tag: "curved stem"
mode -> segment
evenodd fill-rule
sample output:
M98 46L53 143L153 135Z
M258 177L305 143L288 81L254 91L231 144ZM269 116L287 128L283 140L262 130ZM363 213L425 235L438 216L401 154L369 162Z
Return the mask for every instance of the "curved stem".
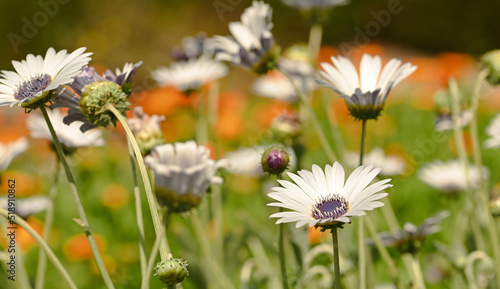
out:
M337 227L335 227L331 230L332 234L333 245L334 265L334 271L335 275L334 284L334 289L341 289L340 270L339 252Z
M417 289L424 289L426 288L425 283L421 269L421 268L420 264L418 260L415 256L411 254L412 269L413 269L414 274L415 278L416 286Z
M11 221L12 221L20 226L30 234L35 240L51 262L52 262L56 269L61 275L71 289L77 289L77 288L73 281L57 257L50 248L40 235L27 223L19 216L17 215L10 214L10 217L8 212L2 208L0 208L0 215Z
M58 183L59 167L60 166L56 165L56 171L54 177L53 183L49 194L49 198L51 203L48 209L47 209L44 221L43 239L49 242L52 225L54 217L55 204L55 200L57 195L58 189ZM36 272L35 285L35 289L42 289L44 286L45 273L46 271L47 258L43 250L39 251L37 270Z
M72 195L75 202L82 227L84 230L88 240L92 252L94 256L95 261L107 288L115 288L108 273L106 269L103 261L97 246L94 236L91 230L78 193L75 180L71 171L68 165L61 145L56 134L52 124L45 107L41 105L40 109L47 124L52 137L53 142L64 170L71 189Z
M288 282L286 270L285 256L284 247L284 224L279 224L279 256L281 271L282 279L283 289L288 289ZM280 212L284 211L282 210L284 209L280 208Z
M151 185L144 162L143 158L137 143L133 134L128 125L126 120L116 108L112 105L108 103L109 104L104 105L104 108L112 112L117 118L122 125L126 133L128 139L133 148L139 169L140 170L144 185L149 206L153 221L156 236L161 240L160 247L160 255L162 260L168 259L167 240L163 237L161 221L159 215L155 198L153 194Z
M146 269L147 263L145 245L145 238L143 217L142 206L141 201L140 190L138 182L137 172L134 154L133 147L128 140L128 147L131 164L133 178L134 188L134 198L136 213L136 221L138 229L139 239L138 246L139 244L139 254L141 270L141 275L143 279L146 278Z
M360 218L358 222L358 262L359 270L359 289L366 289L366 260L364 238L364 218ZM363 162L364 152L364 147L366 132L366 120L362 120L362 127L361 140L360 151L359 166L362 166Z
M323 148L326 152L327 156L332 164L338 158L333 151L329 144L325 134L324 133L313 109L310 102L301 90L297 86L289 74L282 70L280 70L283 74L289 81L292 85L299 96L310 117L312 121L321 143Z

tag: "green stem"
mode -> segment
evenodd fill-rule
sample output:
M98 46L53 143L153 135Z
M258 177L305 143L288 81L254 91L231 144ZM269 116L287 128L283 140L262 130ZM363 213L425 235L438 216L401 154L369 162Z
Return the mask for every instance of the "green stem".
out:
M144 277L143 278L141 284L141 289L148 289L149 287L149 282L154 268L156 264L156 260L160 246L159 237L156 237L153 246L151 250Z
M420 264L418 260L414 255L410 254L411 255L411 259L412 267L414 274L415 278L416 286L417 289L424 289L426 288L425 283L421 269L421 268Z
M55 200L57 195L58 189L58 183L59 167L57 164L53 182L51 189L49 193L50 205L47 210L44 221L43 238L47 242L49 242L54 216L55 206ZM42 289L44 286L44 282L47 262L47 258L42 249L39 252L37 269L36 273L35 284L35 289Z
M289 74L282 70L281 71L287 78L292 85L299 96L310 117L312 121L319 138L322 146L326 153L328 158L332 163L339 158L335 154L329 144L325 134L322 129L320 125L319 121L312 107L310 102L301 90L297 86L292 79Z
M77 288L73 281L57 257L50 248L40 235L27 223L20 217L16 215L10 214L4 209L0 208L0 215L1 215L9 220L13 220L13 222L20 226L30 234L40 246L41 250L43 250L47 257L53 264L58 272L60 273L64 280L71 289L75 289Z
M359 286L360 289L366 289L366 260L364 238L364 218L360 218L358 222L358 254ZM359 166L362 166L363 162L364 152L364 147L366 132L366 120L362 120L362 127L361 140L360 151Z
M139 185L136 166L133 148L129 141L128 143L128 147L131 164L133 178L134 188L134 200L136 212L136 221L138 229L139 240L138 244L139 248L139 252L141 271L141 275L143 279L146 277L146 269L147 263L145 245L145 237L143 216L140 191Z
M142 155L139 148L134 136L128 125L127 121L121 114L113 105L108 103L109 104L104 105L104 108L112 112L122 125L126 133L128 139L134 151L137 162L141 175L145 189L148 202L154 226L156 236L161 240L160 247L160 252L161 260L167 259L168 255L167 244L167 240L163 238L162 223L159 215L155 198L153 194L151 185Z
M460 97L459 92L458 85L455 79L449 79L449 87L451 95L452 109L452 118L454 126L454 136L458 154L460 162L462 166L464 172L466 184L466 189L468 197L471 203L477 205L477 201L474 195L471 185L469 170L469 166L464 142L462 129L460 123ZM484 251L485 247L484 240L479 227L473 227L472 229L476 244L480 250ZM470 215L473 220L478 220L477 215L475 210L469 211ZM481 166L475 169L481 170Z
M383 244L378 235L375 227L370 218L363 218L366 219L366 226L382 258L386 264L388 268L389 274L392 279L398 288L405 288L400 284L399 277L399 273L393 259L391 258L389 253L388 253L387 249Z
M230 289L234 289L234 286L233 286L218 262L214 261L213 253L211 249L209 240L204 227L203 228L202 222L196 210L193 210L191 215L192 225L203 253L209 272L207 278L212 282L218 284L216 287L210 286L207 287L213 288Z
M280 264L282 279L283 289L288 289L288 281L287 277L286 268L284 246L284 224L281 224L277 227L279 227L279 256ZM280 212L284 211L282 210L284 209L280 208Z
M222 198L222 193L220 185L216 184L211 185L212 190L210 196L211 203L212 207L214 226L213 230L216 237L215 242L214 250L217 261L222 262L224 259L224 243L223 228L222 230L223 224L223 214L222 207L223 209Z
M340 268L338 238L338 236L337 227L335 227L331 230L332 234L333 245L334 265L334 272L335 276L334 283L334 289L341 289Z
M62 148L47 112L45 106L40 106L40 109L47 124L52 137L53 142L57 152L62 165L65 171L77 209L81 224L84 230L88 240L92 252L94 256L95 261L107 288L115 288L108 273L105 266L97 246L94 236L92 232L77 190L76 183L72 173L68 165Z
M314 56L315 59L317 59L321 45L322 35L323 30L321 25L316 23L312 25L310 29L309 40L309 47Z

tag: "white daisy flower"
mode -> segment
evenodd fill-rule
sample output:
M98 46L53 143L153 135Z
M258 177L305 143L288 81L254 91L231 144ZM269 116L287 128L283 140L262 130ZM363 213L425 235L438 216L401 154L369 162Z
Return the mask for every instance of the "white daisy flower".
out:
M170 68L165 67L161 67L152 72L152 76L160 86L167 86L171 85L187 94L199 89L203 85L213 80L219 79L227 75L228 69L224 64L206 57L202 57L197 59L193 59L183 62L176 62L171 64Z
M180 47L178 46L173 48L171 53L172 57L175 61L186 61L190 59L198 58L203 55L213 56L213 50L210 44L205 33L201 32L194 37L189 36L182 39L182 46Z
M486 129L486 134L491 138L487 139L484 143L484 146L488 148L496 148L500 147L500 114L497 114L493 119L490 124Z
M365 215L365 210L372 210L383 205L378 199L385 197L388 193L378 193L392 185L388 183L390 179L383 180L368 186L381 170L372 166L365 167L361 166L355 169L344 184L345 176L344 168L336 161L333 166L327 165L324 172L319 166L313 164L312 171L302 170L297 174L287 173L295 183L279 179L279 183L284 187L274 187L272 192L267 195L278 201L267 206L276 206L293 210L272 214L269 218L279 218L275 224L295 222L297 228L307 224L311 227L315 225L331 225L336 222L350 223L350 217Z
M102 131L95 129L89 130L84 133L80 130L81 122L76 121L68 125L63 122L65 116L58 108L53 110L47 110L48 114L60 143L67 148L74 148L87 147L100 146L104 145L104 140L102 137ZM30 131L30 136L34 138L46 139L52 142L53 140L46 122L42 115L34 113L29 115L27 119L27 126Z
M345 99L352 116L358 119L366 120L369 119L377 119L383 109L387 97L391 89L401 81L415 71L417 67L407 63L401 65L402 61L398 59L391 59L382 70L380 55L373 57L365 53L361 59L359 75L351 61L344 57L331 57L334 66L329 63L321 63L323 70L319 72L322 78L318 80L319 83L332 89Z
M441 131L452 130L454 127L453 119L451 114L440 114L436 117L435 122L435 127L436 131L440 132ZM472 111L469 109L467 109L460 112L459 119L460 127L463 127L469 124L472 119L473 115Z
M160 145L153 148L150 155L145 157L145 163L155 173L155 191L160 203L167 206L172 210L176 212L183 212L187 211L198 206L210 185L214 183L222 183L222 178L215 175L218 169L225 166L225 160L214 161L209 157L210 152L206 147L197 145L194 141L189 141L184 143L166 144Z
M253 83L252 87L253 93L260 96L279 100L294 103L298 101L299 97L295 89L288 79L279 71L273 71L264 76L260 77ZM299 85L298 80L295 85Z
M16 72L3 70L0 74L0 106L10 105L11 107L15 105L21 105L24 107L29 107L36 102L43 101L49 96L49 92L57 88L61 85L71 83L74 77L79 74L83 66L88 64L91 59L89 56L93 53L84 53L86 48L82 47L69 54L64 50L57 52L53 48L49 48L44 58L40 55L36 56L29 54L26 59L20 62L16 61L11 61L16 71Z
M37 214L46 210L53 204L49 197L45 196L31 196L33 197L21 198L15 198L15 206L16 214L25 219L30 216ZM8 211L9 205L9 200L7 196L3 196L5 197L0 197L0 207Z
M248 147L241 147L235 151L229 152L224 155L224 159L227 161L227 165L226 170L232 174L239 175L244 175L254 177L262 177L266 175L262 169L261 162L262 156L267 148L274 145L258 145L260 146ZM296 157L294 152L292 148L288 147L286 150L289 156L289 166L288 170L294 170L296 166Z
M297 8L305 9L318 8L335 7L345 5L349 3L349 1L347 0L283 0L283 3L289 6L291 6Z
M273 26L272 19L272 10L269 5L261 1L253 1L252 6L246 9L241 16L241 22L233 22L229 23L229 27L232 37L216 36L211 40L211 46L216 54L216 59L220 61L227 61L239 66L254 70L258 73L264 74L275 65L272 61L276 60L268 54L273 46L274 40L271 30ZM259 63L263 58L265 63Z
M437 160L427 164L419 170L418 175L421 181L445 193L456 193L467 189L467 182L464 170L459 160L450 160L445 162ZM487 169L483 166L482 173L476 166L470 165L468 167L468 172L471 188L475 189L479 187L481 179L481 173L485 174L486 179L489 173Z
M12 161L12 160L26 151L28 147L28 141L24 136L16 141L4 144L0 142L0 173L6 170Z
M371 151L364 155L363 162L364 165L372 165L381 169L380 174L386 176L392 176L399 175L403 174L406 168L405 161L401 157L394 155L385 155L384 151L381 147L376 147ZM346 154L345 159L348 164L353 167L358 166L359 162L359 153L350 152Z

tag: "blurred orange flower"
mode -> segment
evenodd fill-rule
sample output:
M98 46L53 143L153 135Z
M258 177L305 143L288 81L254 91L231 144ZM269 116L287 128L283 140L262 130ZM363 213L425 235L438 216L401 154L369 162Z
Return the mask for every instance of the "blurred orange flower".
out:
M116 209L120 208L126 205L129 199L129 193L127 189L123 185L117 184L112 184L103 188L100 199L102 204L109 208Z
M63 251L65 255L70 261L77 262L82 261L88 259L93 259L93 255L89 244L86 235L82 233L82 234L75 235L67 239L64 243L63 247ZM106 243L104 238L99 235L95 234L94 235L99 251L104 254L106 247Z

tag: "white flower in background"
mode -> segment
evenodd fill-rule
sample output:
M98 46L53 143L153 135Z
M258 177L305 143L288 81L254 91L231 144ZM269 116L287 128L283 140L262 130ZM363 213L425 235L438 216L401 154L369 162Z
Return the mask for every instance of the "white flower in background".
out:
M218 169L225 166L225 160L214 161L209 157L210 152L206 147L197 145L194 141L189 141L184 143L166 144L160 145L153 148L150 155L145 157L145 164L154 172L155 178L155 192L160 203L167 206L174 212L184 212L196 207L199 205L203 197L209 188L210 184L217 183L222 183L222 178L215 175Z
M261 145L253 147L244 147L240 148L235 151L226 153L224 156L224 158L227 162L226 170L232 174L239 175L244 175L254 177L261 177L266 175L262 169L261 162L262 156L266 149L273 145ZM294 151L290 148L285 148L289 156L289 166L288 170L294 170L296 166L296 157Z
M53 110L47 110L48 114L60 143L67 148L74 148L87 147L100 146L104 145L104 140L102 137L102 131L95 129L89 130L84 133L80 130L81 122L76 121L68 125L63 122L64 115L58 108ZM30 131L31 137L36 138L46 139L52 142L53 140L46 122L41 114L31 113L27 119L27 126Z
M272 71L266 75L258 78L253 84L252 87L253 93L262 97L271 98L283 101L294 103L298 101L299 97L295 89L288 79L279 71ZM295 85L299 85L298 80Z
M388 194L379 192L393 185L388 184L391 179L386 179L373 184L369 185L381 170L372 166L365 167L361 166L355 169L344 184L345 176L344 168L336 161L333 166L327 165L324 172L319 166L313 164L312 171L302 170L297 174L289 173L287 174L295 183L279 179L279 183L284 187L275 187L268 196L278 201L267 206L276 206L293 210L272 214L270 218L280 218L275 224L295 222L297 228L306 224L310 226L325 226L332 225L337 222L350 223L350 217L366 215L365 211L383 206L383 202L376 201Z
M456 160L450 160L445 162L437 160L427 164L419 170L418 175L421 181L445 193L454 193L466 190L467 188L467 180L466 175L460 161ZM484 166L481 173L478 168L472 165L468 165L468 174L471 188L474 189L479 187L481 179L481 174L482 172L487 179L489 172Z
M305 9L318 8L335 7L345 5L349 3L349 1L347 0L283 0L283 3L287 5L292 7Z
M208 41L206 34L201 32L194 37L190 36L182 38L182 47L177 47L179 46L173 48L171 53L172 57L175 61L186 61L190 59L198 58L203 55L212 56L214 52L212 47L210 45L210 41Z
M88 64L91 59L89 56L93 53L83 53L87 49L82 47L69 54L64 50L57 52L53 48L49 48L44 58L40 55L36 56L29 54L26 59L20 62L16 61L11 62L17 72L3 70L0 74L0 106L10 105L11 107L15 105L21 105L24 107L29 107L33 104L41 104L46 101L50 91L54 90L61 85L73 82L73 78L81 72L83 66Z
M452 130L454 127L452 116L451 114L439 114L436 118L435 123L435 127L436 131L441 131ZM471 110L467 109L460 112L459 119L460 126L463 127L469 124L472 119L473 115Z
M15 206L16 214L25 219L30 216L42 212L46 210L50 207L52 203L49 197L45 196L34 196L26 198L15 198ZM6 210L10 207L8 206L9 200L7 196L3 196L5 197L0 197L0 207Z
M152 72L152 76L160 86L167 86L171 85L187 94L198 89L203 85L211 81L219 79L227 75L228 69L224 64L206 57L202 57L197 59L193 59L183 62L178 62L172 63L170 67L161 67Z
M141 150L142 154L148 154L154 146L156 146L165 143L163 139L163 134L160 126L160 122L165 120L165 116L151 115L145 114L142 107L135 107L133 111L133 118L129 118L127 121L130 128L134 135Z
M214 36L211 41L211 46L214 50L217 60L230 62L236 65L251 69L260 74L264 74L270 69L274 68L276 65L272 48L274 43L274 39L271 30L273 26L272 19L272 10L269 5L261 1L253 1L252 6L246 9L241 16L241 22L233 22L229 23L229 27L232 37Z
M491 138L487 139L484 143L484 146L488 148L496 148L500 147L500 114L497 114L493 119L490 124L486 129L486 134Z
M318 80L319 83L332 89L345 99L352 116L358 119L364 120L371 119L377 119L383 109L387 97L391 89L401 81L415 71L417 67L407 63L401 65L402 61L398 59L391 59L382 70L381 60L380 56L373 57L364 53L360 65L359 74L351 61L344 57L331 57L334 66L329 63L320 63L323 69L320 73L322 78Z
M28 147L28 140L24 137L23 137L13 142L7 143L0 143L0 173L6 170L12 161L12 160L26 151Z
M406 168L406 165L404 161L401 157L394 155L388 155L386 156L383 149L379 147L376 147L370 152L364 155L363 162L364 165L372 165L381 169L380 174L386 176L392 176L399 175L403 174ZM346 154L345 159L348 164L353 167L358 166L359 162L359 154L357 153L350 152Z

